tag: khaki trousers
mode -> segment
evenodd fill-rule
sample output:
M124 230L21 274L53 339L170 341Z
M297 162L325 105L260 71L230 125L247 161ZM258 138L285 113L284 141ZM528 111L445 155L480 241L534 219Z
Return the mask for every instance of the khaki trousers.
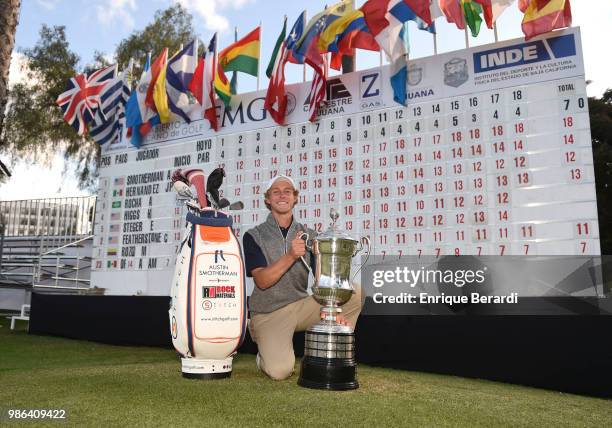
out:
M295 331L304 331L320 320L320 306L311 295L299 300L270 313L252 315L249 327L251 338L257 343L259 352L259 368L274 380L282 380L291 376L294 372L295 358L293 347L293 336ZM354 329L362 307L361 290L360 286L355 286L355 292L349 301L342 306L342 314Z

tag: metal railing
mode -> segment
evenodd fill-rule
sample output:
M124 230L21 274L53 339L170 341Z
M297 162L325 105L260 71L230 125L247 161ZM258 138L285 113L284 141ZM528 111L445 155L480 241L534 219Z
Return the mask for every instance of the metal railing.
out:
M87 255L82 255L82 246L81 244L93 238L93 234L39 254L36 278L39 283L33 285L38 288L85 290L89 289L90 280L87 274L87 278L79 277L83 270L90 270L91 266L91 254ZM40 284L43 279L53 280L53 284ZM66 250L70 250L75 249L74 254L65 254ZM88 252L92 248L87 248Z
M51 198L26 200L0 201L0 222L5 226L5 236L9 237L26 236L64 236L77 237L91 235L93 230L96 200L95 196L85 197Z
M79 289L81 285L89 286L89 279L84 270L90 270L91 254L84 255L83 251L91 251L91 247L81 250L82 243L92 238L94 227L96 196L6 201L0 201L0 227L4 233L0 240L0 281L3 277L5 282L15 284L34 285L42 279L46 283L51 282L51 286L61 288L59 284L69 284L69 288Z

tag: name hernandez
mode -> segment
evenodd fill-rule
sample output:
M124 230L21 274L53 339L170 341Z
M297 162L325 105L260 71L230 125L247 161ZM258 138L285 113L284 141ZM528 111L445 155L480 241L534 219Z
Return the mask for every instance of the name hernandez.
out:
M473 303L491 303L495 304L504 303L518 303L518 293L512 293L508 295L483 295L479 293L470 293L470 295L447 295L443 293L439 295L431 295L424 292L417 294L403 292L399 294L387 296L382 293L375 293L373 296L374 303L379 304L447 304L447 305Z

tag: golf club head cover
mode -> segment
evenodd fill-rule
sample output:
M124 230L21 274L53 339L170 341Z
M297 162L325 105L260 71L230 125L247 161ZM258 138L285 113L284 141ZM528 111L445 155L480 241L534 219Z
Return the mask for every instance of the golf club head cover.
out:
M184 175L181 169L176 169L172 174L171 179L173 183L179 181L189 185L189 181L188 180Z
M223 168L217 168L209 174L206 185L207 190L210 195L213 199L213 202L218 206L220 205L220 201L219 190L223 182L225 175Z
M208 206L206 197L206 193L205 176L203 170L199 169L188 169L181 172L187 179L190 185L193 185L196 189L199 205L203 208Z

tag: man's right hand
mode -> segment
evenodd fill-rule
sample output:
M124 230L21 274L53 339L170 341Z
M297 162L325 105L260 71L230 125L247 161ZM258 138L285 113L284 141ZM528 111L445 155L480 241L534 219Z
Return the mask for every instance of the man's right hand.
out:
M305 241L301 238L302 232L297 232L295 237L291 242L291 247L289 253L296 261L300 257L306 255L306 245Z

